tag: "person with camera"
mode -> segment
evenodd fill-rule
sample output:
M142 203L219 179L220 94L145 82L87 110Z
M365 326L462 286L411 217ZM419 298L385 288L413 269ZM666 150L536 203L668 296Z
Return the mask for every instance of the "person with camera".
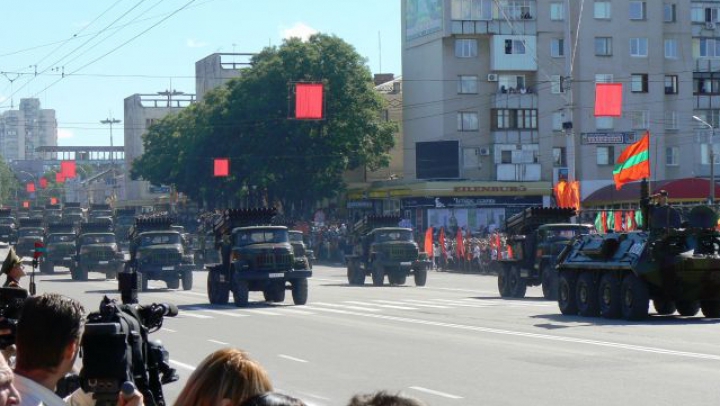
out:
M6 360L3 356L0 356L0 406L20 405L20 396L13 382L14 378L13 372Z
M14 249L11 247L0 269L0 273L5 274L6 276L6 280L2 287L11 287L20 288L19 282L22 277L26 275L20 257L16 254Z
M76 300L58 294L46 293L41 295L29 297L25 302L17 325L16 344L17 350L15 370L16 386L22 398L20 406L49 406L88 405L93 398L79 389L65 400L54 393L59 381L72 370L78 355L82 335L84 329L85 311L82 305ZM136 391L131 396L118 394L118 406L142 406L142 396Z

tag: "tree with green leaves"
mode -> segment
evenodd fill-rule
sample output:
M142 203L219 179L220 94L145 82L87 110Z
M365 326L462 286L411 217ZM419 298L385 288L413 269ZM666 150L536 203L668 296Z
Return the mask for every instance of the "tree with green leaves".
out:
M242 75L208 94L202 103L198 103L176 115L166 117L150 128L143 138L145 153L133 163L132 173L134 179L141 178L157 184L171 184L194 200L205 202L212 207L221 207L242 201L253 190L271 204L279 202L286 208L309 208L314 202L334 196L345 188L341 177L345 171L365 166L371 170L386 166L389 160L388 153L394 143L395 124L380 119L386 102L374 89L372 76L364 60L352 46L335 36L316 34L306 42L296 38L285 41L282 46L266 48L252 59L252 67L244 70ZM289 97L293 84L298 82L319 82L325 85L325 119L320 121L289 120ZM231 158L231 177L213 178L213 158Z

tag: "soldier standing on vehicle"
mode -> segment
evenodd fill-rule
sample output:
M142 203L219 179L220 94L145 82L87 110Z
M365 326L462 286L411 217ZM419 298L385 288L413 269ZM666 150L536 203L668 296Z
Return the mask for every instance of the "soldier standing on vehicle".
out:
M11 247L6 258L3 263L0 269L0 273L4 274L8 277L2 287L11 287L20 288L19 282L22 277L26 275L24 271L21 259L17 255L12 247Z

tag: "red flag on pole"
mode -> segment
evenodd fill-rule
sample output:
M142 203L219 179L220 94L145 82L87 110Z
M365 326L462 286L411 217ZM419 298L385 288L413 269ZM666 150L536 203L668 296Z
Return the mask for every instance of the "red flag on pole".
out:
M618 210L614 212L614 231L619 232L623 231L622 212L623 211Z
M433 227L429 227L426 231L425 235L424 248L424 249L430 259L433 255Z
M55 174L56 182L57 183L64 183L65 179L62 173L63 172L58 172Z
M324 88L323 84L311 83L297 83L295 86L296 105L295 106L295 119L302 119L317 120L323 118L323 94Z
M214 161L214 177L229 177L229 158L215 158Z
M439 243L441 250L441 254L444 259L447 259L447 253L445 245L445 235L444 228L441 228L439 236Z
M66 179L74 178L76 175L76 163L73 159L68 161L61 161L61 168L62 176Z
M23 201L23 208L29 208L30 206L30 202L28 201Z
M48 180L44 177L41 177L39 181L40 186L42 189L46 189L48 184Z
M462 231L459 227L456 234L456 250L457 258L461 259L465 257L465 250Z
M34 182L30 182L26 184L26 191L29 193L33 193L37 190L36 189Z
M622 113L622 83L596 83L595 115L597 117L621 117Z
M650 177L650 167L649 154L650 144L649 133L647 130L643 137L637 142L627 147L618 158L613 173L616 189L620 190L622 186L626 183L639 180Z

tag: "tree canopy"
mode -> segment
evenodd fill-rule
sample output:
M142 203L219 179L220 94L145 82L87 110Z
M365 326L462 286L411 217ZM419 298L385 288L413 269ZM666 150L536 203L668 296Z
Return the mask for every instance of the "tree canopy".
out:
M374 89L372 76L364 60L352 46L335 36L316 34L306 42L296 38L286 40L280 47L270 47L253 57L251 66L225 86L209 92L201 103L195 104L176 115L167 116L151 127L143 138L144 154L134 162L131 173L134 179L141 178L157 184L171 184L194 200L205 202L213 208L240 202L252 190L260 191L270 203L278 201L285 207L308 207L313 202L333 196L344 189L342 176L345 171L365 166L372 170L388 165L388 152L394 143L395 124L382 120L380 116L386 102ZM298 82L322 82L325 86L325 119L318 121L292 120L289 116L293 84ZM214 178L213 158L230 158L230 177Z

